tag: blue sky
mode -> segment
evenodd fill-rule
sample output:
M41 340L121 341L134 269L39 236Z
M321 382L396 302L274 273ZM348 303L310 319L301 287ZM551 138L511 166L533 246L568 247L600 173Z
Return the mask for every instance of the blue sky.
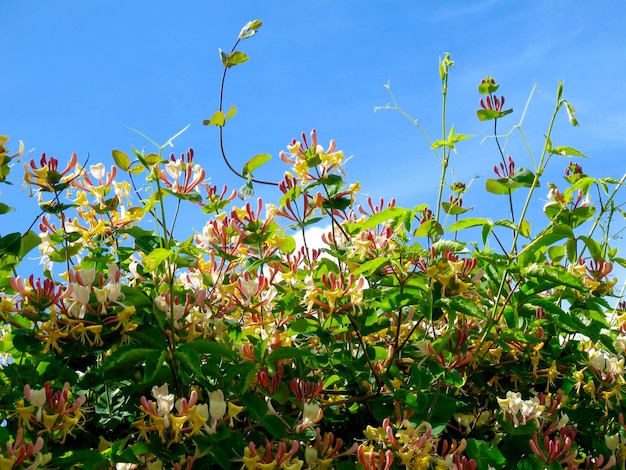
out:
M192 146L213 182L236 188L242 183L226 169L220 157L216 129L201 125L217 109L221 67L217 48L229 50L242 26L251 19L264 20L258 35L241 43L240 49L250 55L250 62L230 69L225 94L225 106L236 105L239 113L226 127L226 147L237 169L255 153L271 153L274 160L259 171L258 177L277 180L286 168L277 155L292 138L316 128L322 142L333 138L345 153L353 156L346 167L350 181L360 180L365 195L398 199L399 204L410 207L435 200L439 166L420 133L396 112L372 110L389 102L384 85L391 79L392 89L400 104L427 129L433 139L440 138L440 87L437 60L449 51L456 64L450 75L448 122L473 139L460 143L451 163L456 181L481 176L465 197L464 206L477 206L475 216L505 217L506 199L484 194L484 182L500 159L493 142L480 143L493 127L476 119L479 96L475 88L484 76L494 76L514 113L498 122L501 132L516 124L534 83L538 86L523 127L536 156L540 153L559 79L565 81L565 96L577 110L580 128L571 128L564 113L554 130L554 144L575 147L594 158L579 161L592 176L623 176L626 139L626 3L622 1L532 1L502 0L434 2L349 0L317 1L210 1L114 0L85 2L0 0L0 20L3 26L0 134L11 135L11 150L23 139L29 157L39 158L43 152L63 160L76 151L81 159L110 163L112 148L130 151L130 146L152 150L147 142L126 128L132 126L160 143L190 123L191 127L174 143L177 154ZM17 217L2 216L0 233L26 228L37 213L36 204L20 189L22 173L19 167L13 171L14 187L2 187L2 200L18 208ZM557 159L538 193L535 210L540 213L549 180L559 183L568 159ZM506 148L520 166L530 166L520 140L512 138ZM275 202L273 193L262 189L258 194Z

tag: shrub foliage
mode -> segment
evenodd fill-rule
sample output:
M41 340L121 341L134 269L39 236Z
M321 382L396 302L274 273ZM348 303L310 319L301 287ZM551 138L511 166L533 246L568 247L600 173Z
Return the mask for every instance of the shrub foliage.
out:
M68 468L383 469L623 468L626 457L626 427L622 412L626 342L626 304L621 299L611 269L626 262L610 244L616 226L625 222L618 196L625 178L589 176L572 160L562 182L541 187L541 176L552 159L583 157L579 149L552 145L552 126L562 113L576 126L574 110L558 85L554 111L539 152L529 149L527 170L506 154L496 126L509 113L493 77L479 83L477 118L493 126L494 176L485 181L485 190L510 208L510 217L501 220L473 217L462 201L470 183L448 181L454 152L467 137L446 124L447 88L452 59L447 53L439 63L443 102L441 139L430 139L417 121L441 167L436 205L405 208L388 201L359 197L360 186L344 173L345 157L333 141L324 147L314 131L290 143L280 157L289 168L278 183L263 181L253 176L270 155L258 154L236 171L220 144L225 163L245 181L237 192L211 185L191 149L178 156L164 154L174 137L151 152L112 150L114 165L84 165L75 153L67 162L45 155L26 164L24 176L41 209L37 230L0 234L0 310L3 360L0 379L0 469ZM236 46L259 31L260 20L245 25L232 51L220 53L225 72L248 59ZM544 228L531 228L532 196L548 188ZM19 265L34 248L40 251L44 267L42 275L17 276ZM221 105L204 124L218 129L221 144L226 123L237 111ZM10 156L6 137L1 138L0 178L3 183L22 150ZM175 226L181 209L206 222L196 234ZM255 184L274 186L275 203L252 202ZM327 227L321 248L311 248L308 227ZM389 88L392 109L401 110Z

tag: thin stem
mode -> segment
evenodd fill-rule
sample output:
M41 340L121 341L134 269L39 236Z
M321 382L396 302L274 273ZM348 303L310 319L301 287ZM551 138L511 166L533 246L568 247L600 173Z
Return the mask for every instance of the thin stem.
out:
M522 211L519 222L520 226L525 219L526 213L530 206L530 203L536 187L538 186L539 178L543 172L550 158L549 149L549 144L556 117L564 101L559 100L556 106L550 121L547 134L546 133L545 143L533 181L530 188L524 205ZM512 253L517 244L517 240L519 236L519 229L514 234L512 246Z
M223 126L219 126L219 141L220 151L224 161L230 171L240 178L256 183L261 184L274 186L278 186L279 183L251 178L238 171L233 167L228 158L225 151L223 133ZM219 111L223 111L223 98L225 86L225 81L228 68L225 64L221 81L219 97ZM241 40L239 37L233 46L230 52L232 54Z
M606 207L610 205L617 192L622 186L626 180L626 174L624 174L610 195L605 203L601 205L601 209L600 213L596 218L594 223L588 235L588 241L592 237L594 232L598 226L600 222L602 215L607 211ZM581 258L589 244L585 243L578 258Z

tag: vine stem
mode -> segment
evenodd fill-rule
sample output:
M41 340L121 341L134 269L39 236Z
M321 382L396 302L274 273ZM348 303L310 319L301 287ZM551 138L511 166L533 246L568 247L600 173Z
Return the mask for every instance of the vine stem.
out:
M230 171L240 178L259 184L278 186L279 183L248 177L234 168L227 157L224 146L223 129L223 124L219 126L219 141L220 151L224 161ZM228 69L228 67L225 63L221 81L219 97L219 111L223 113L223 100L226 76ZM230 54L233 53L241 40L239 37L231 49Z

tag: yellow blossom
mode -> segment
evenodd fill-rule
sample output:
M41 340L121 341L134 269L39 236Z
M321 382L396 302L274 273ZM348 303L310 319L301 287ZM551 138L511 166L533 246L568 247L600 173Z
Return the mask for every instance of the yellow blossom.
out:
M48 432L52 432L52 428L53 428L56 422L59 415L58 413L50 415L44 410L43 411L43 417L42 419L44 426Z

